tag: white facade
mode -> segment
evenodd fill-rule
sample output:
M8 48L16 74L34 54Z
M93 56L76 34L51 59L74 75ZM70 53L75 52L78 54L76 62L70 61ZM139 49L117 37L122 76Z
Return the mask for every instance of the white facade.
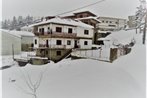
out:
M82 37L89 38L93 38L94 34L94 30L89 28L77 27L77 37ZM88 30L88 34L84 34L85 29L86 30Z
M92 40L88 39L80 39L79 41L79 45L81 49L91 49L92 47ZM87 43L87 44L86 45L86 43Z
M67 19L63 19L57 18L57 21L55 17L55 19L50 19L48 23L46 21L41 24L40 22L37 26L36 24L37 30L35 33L38 33L39 35L35 37L33 43L34 41L34 48L46 47L57 48L62 48L66 49L73 48L76 46L83 49L91 49L92 45L92 39L94 35L94 32L93 27L81 22L76 21ZM84 41L85 43L87 45L84 45ZM61 30L57 30L57 28L59 29ZM50 32L51 31L53 32ZM51 37L52 36L54 37Z
M102 22L98 24L97 27L104 30L111 30L112 31L117 30L124 29L127 23L126 19L117 18L105 17L98 17L98 19Z
M47 44L48 46L48 47L53 48L64 48L69 49L74 48L75 39L74 41L74 39L60 38L41 38L35 37L34 42L34 48L45 47L46 47ZM59 45L58 46L57 41L61 41L61 44ZM37 43L35 45L35 41L36 39ZM47 43L48 40L48 44Z
M12 46L13 44L14 54L20 54L21 52L21 36L17 35L14 34L6 30L0 30L1 35L0 33L1 37L1 41L0 45L1 43L0 47L1 45L1 50L0 55L12 55Z
M60 38L41 38L35 37L34 42L34 48L45 47L46 47L47 43L46 43L48 40L48 47L51 48L63 48L70 49L74 48L75 44L75 39ZM85 49L91 49L92 45L92 40L90 39L80 39L78 40L77 41L77 45L80 47L78 48ZM57 39L59 41L60 40L61 41L61 45L57 45ZM35 41L36 39L37 43L35 45Z

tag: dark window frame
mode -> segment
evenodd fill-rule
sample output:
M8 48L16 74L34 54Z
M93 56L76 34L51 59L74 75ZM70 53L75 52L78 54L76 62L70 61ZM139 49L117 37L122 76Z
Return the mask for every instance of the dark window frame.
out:
M56 32L61 33L62 31L62 27L56 27Z
M67 45L71 45L71 40L67 40Z
M84 34L87 35L89 35L89 30L84 30Z
M56 51L56 56L61 56L61 51Z
M68 28L68 33L73 33L73 29L72 28Z
M84 45L88 45L88 41L84 41Z
M56 40L56 45L62 45L62 40Z
M35 46L37 43L37 39L35 39Z

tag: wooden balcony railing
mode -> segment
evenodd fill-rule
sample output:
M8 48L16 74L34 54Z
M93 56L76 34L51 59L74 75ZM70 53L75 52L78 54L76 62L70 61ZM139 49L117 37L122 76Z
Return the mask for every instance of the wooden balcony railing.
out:
M49 45L51 46L44 44L39 44L39 48L54 48L52 49L57 48L62 49L60 48L65 49L66 47L66 45Z
M33 33L37 36L42 37L51 37L55 38L55 37L68 38L74 38L78 35L75 33L65 33L61 32L63 33L54 32L50 33L45 32L43 33L37 32Z

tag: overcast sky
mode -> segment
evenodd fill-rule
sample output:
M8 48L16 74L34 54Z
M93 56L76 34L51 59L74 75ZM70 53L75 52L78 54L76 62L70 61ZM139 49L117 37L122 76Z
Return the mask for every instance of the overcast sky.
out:
M36 16L43 16L54 15L71 10L75 9L79 7L84 6L98 1L100 0L3 0L2 3L2 18L5 19L12 19L13 16L20 16L18 15L25 16L29 15ZM136 8L139 4L139 0L105 0L105 1L100 3L93 6L88 7L81 10L89 10L95 12L95 14L99 15L100 16L110 16L123 18L127 18L128 15L133 15L135 12Z

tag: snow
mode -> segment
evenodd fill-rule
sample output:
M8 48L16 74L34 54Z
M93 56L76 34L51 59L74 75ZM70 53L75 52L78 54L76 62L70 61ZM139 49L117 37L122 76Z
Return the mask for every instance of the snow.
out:
M97 21L98 22L102 22L96 18L98 17L94 17L90 16L88 17L78 18L74 20L78 20L89 19L93 19Z
M22 31L17 31L13 30L9 32L11 33L22 36L28 36L32 37L35 36L32 32Z
M135 36L136 43L131 52L127 55L121 57L112 63L103 62L95 60L87 59L81 59L77 60L65 59L62 61L58 63L51 63L41 66L37 66L28 64L27 66L23 67L14 66L8 69L2 70L3 80L2 79L3 85L3 98L32 98L33 96L26 94L22 90L22 88L28 91L30 91L24 80L24 74L27 78L28 73L31 78L32 82L34 82L34 83L38 80L39 76L42 71L44 72L44 75L39 88L37 91L37 98L92 98L145 98L145 91L146 75L145 77L146 71L146 62L145 54L146 50L145 45L142 45L141 42L142 35L140 34ZM9 57L5 57L5 61L11 61L11 57L7 56ZM3 65L7 65L8 62L3 62Z
M3 33L8 33L15 36L19 37L24 36L29 36L31 37L36 36L31 32L23 31L19 31L11 30L13 31L9 30L0 29L0 31L3 31L0 33L5 32Z
M58 17L45 21L43 21L39 23L37 23L31 26L33 26L40 25L50 23L55 23L68 25L77 26L88 28L94 28L94 27L86 24L80 21L75 21L71 19L62 19L59 17Z
M10 30L8 30L0 29L0 33L7 33L17 37L22 37L20 35L10 32Z
M112 32L111 33L111 34L106 37L101 39L102 40L111 42L109 43L111 44L115 42L116 43L120 43L124 45L128 44L135 38L136 34L135 29L131 29L133 30L125 30L127 31L123 30Z

